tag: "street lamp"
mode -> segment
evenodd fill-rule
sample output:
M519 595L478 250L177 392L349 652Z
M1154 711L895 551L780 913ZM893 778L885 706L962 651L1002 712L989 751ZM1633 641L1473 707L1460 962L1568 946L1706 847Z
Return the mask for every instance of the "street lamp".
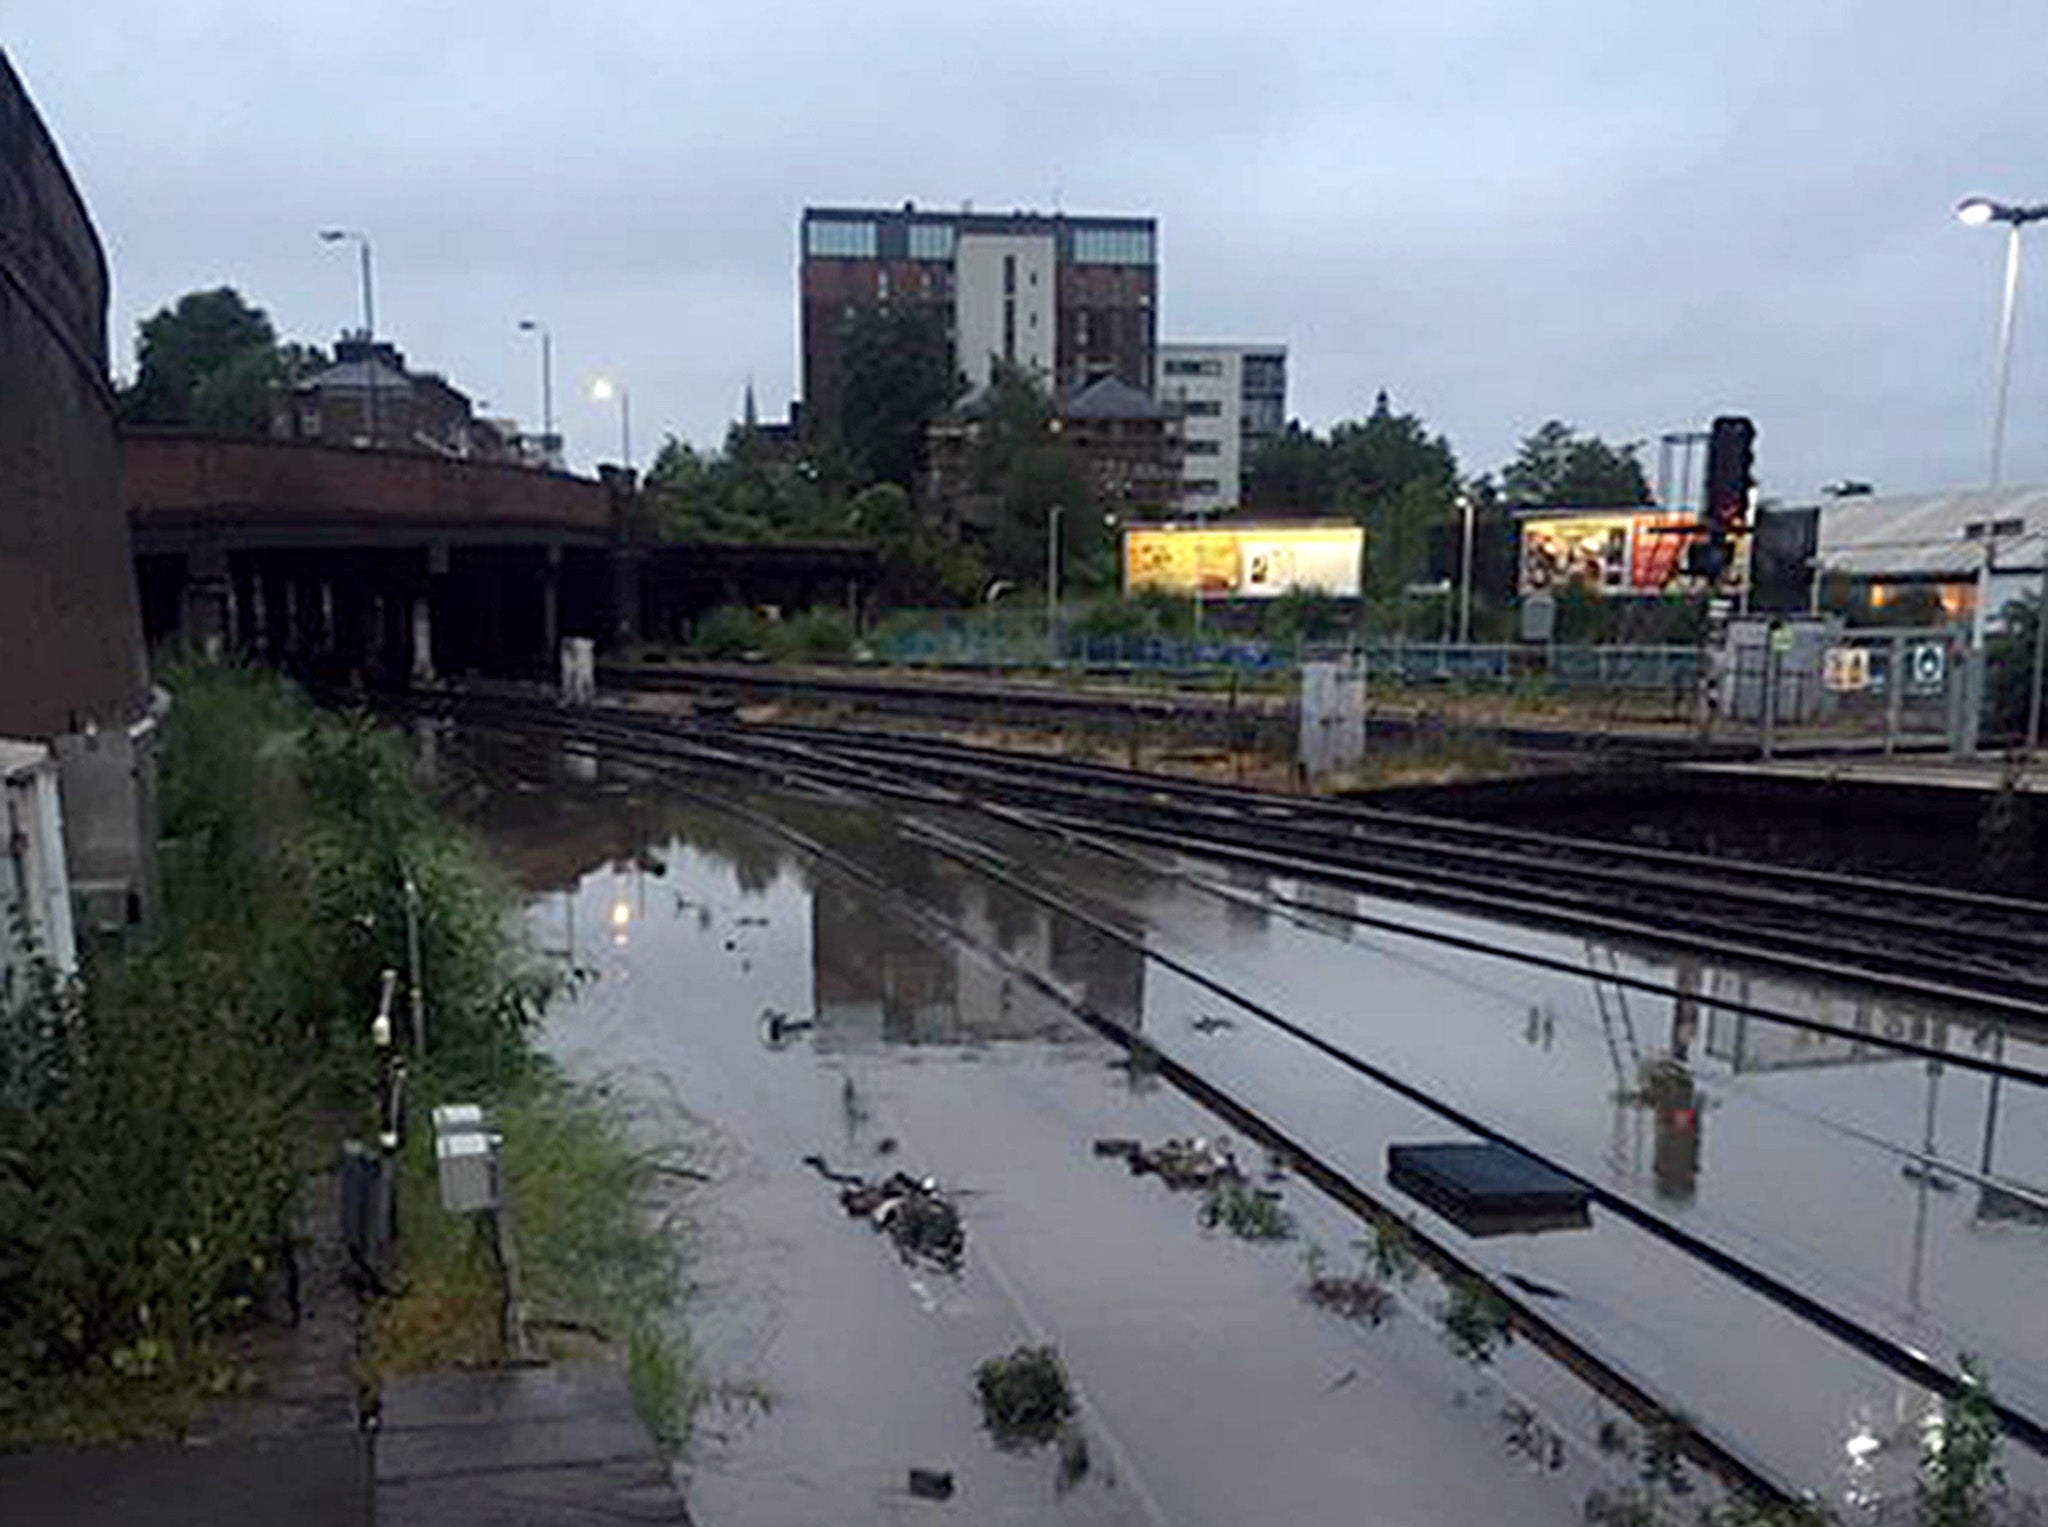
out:
M1470 627L1475 504L1471 491L1460 489L1458 496L1463 525L1459 618L1459 641L1461 646L1470 646Z
M547 325L532 318L519 320L518 327L522 332L536 333L540 336L541 354L541 378L543 423L542 438L543 456L550 454L553 436L551 335Z
M2048 203L2025 206L2002 203L1984 196L1972 196L1957 204L1956 215L1967 227L1984 227L2000 221L2008 226L2007 250L1999 329L1996 391L1989 486L2000 486L2021 253L2021 230L2026 224L2048 219ZM2032 668L2027 741L2029 754L2039 747L2044 666L2048 666L2048 546L2044 546L2042 582L2035 614L2035 649ZM1989 576L1994 540L1987 525L1984 575L1975 614L1976 646L1981 648L1988 614Z
M354 242L359 248L364 341L366 348L366 378L367 398L365 409L368 439L374 448L377 438L377 369L374 348L375 331L371 244L366 235L357 231L339 228L327 228L319 231L318 238L327 243Z
M616 384L608 378L600 377L592 383L591 396L595 401L604 402L616 397L619 403L621 436L621 454L624 466L629 473L633 470L630 430L630 411L628 390L622 383Z
M1060 567L1060 531L1063 506L1055 505L1049 509L1047 552L1047 587L1046 604L1049 662L1056 666L1058 659L1058 610Z
M1999 221L2008 225L2007 255L1999 331L1996 398L1993 427L1990 486L1999 487L2002 477L2002 460L2020 260L2020 230L2025 224L2048 219L2048 204L2029 206L2010 205L1975 195L1960 202L1955 210L1959 221L1970 227L1983 227Z

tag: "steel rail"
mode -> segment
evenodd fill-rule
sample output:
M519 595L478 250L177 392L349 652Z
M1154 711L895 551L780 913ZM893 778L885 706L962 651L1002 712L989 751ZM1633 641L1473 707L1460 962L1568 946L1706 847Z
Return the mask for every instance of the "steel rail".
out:
M1835 1024L1757 1002L1685 992L1671 984L1615 972L1588 972L1583 965L1410 922L1355 912L1346 915L1355 922L1465 951L1665 996L1688 996L1723 1010L2030 1085L2048 1085L2048 1074ZM702 734L675 735L607 722L592 726L572 712L555 711L544 717L521 714L514 730L530 730L538 725L587 740L595 737L622 755L669 763L681 759L721 767L758 781L766 767L786 782L845 793L848 783L841 760L815 753L800 761L784 756L768 759L715 744ZM857 789L912 804L978 809L1026 828L1081 839L1104 832L1104 824L1094 818L1066 817L978 803L958 793L910 786L868 767ZM1784 966L1788 963L1765 952L1723 940L1705 948L1696 940L1684 947L1744 965ZM1300 878L1296 862L1247 850L1194 850L1205 857L1237 860L1262 871ZM1369 894L1403 897L1424 894L1405 880L1384 876L1365 884L1369 872L1353 871L1320 876L1337 884L1353 878ZM1858 970L1808 964L1793 967L1804 975L1889 990L1899 984ZM1608 919L1592 932L1636 943L1669 943L1655 928ZM1906 994L1959 1007L1990 1006L1973 993L1915 987ZM1532 921L1513 903L1477 907L1482 916L1521 923ZM1168 835L1151 845L1175 852L1191 852L1187 844ZM710 733L714 737L744 743L745 733ZM1559 922L1578 932L1587 932L1583 918ZM2024 1024L2035 1024L2038 1013L2030 1007L2020 1015ZM1122 829L1115 836L1139 841L1139 829Z

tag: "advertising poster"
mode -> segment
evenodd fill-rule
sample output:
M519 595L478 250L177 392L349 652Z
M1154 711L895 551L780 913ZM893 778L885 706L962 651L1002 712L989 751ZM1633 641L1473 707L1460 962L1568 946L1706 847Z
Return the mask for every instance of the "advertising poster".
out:
M1132 526L1124 534L1125 589L1158 588L1192 597L1198 589L1206 598L1275 598L1296 588L1346 598L1359 597L1365 544L1363 530L1353 523L1322 525L1246 525L1226 527Z
M1691 514L1642 510L1554 515L1526 519L1521 525L1520 592L1524 595L1540 592L1556 593L1573 584L1606 595L1653 595L1685 585L1685 552L1693 537L1667 532L1695 526Z

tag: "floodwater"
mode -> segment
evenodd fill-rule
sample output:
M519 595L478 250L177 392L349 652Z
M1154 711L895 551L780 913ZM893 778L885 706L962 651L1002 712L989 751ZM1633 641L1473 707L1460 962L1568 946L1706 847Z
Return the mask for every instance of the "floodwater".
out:
M575 1071L672 1094L728 1143L703 1242L695 1320L711 1371L764 1390L767 1413L714 1409L697 1460L692 1502L705 1522L892 1521L934 1510L904 1489L910 1466L951 1469L969 1519L1216 1522L1575 1520L1584 1494L1620 1467L1591 1443L1604 1413L1575 1383L1518 1347L1477 1371L1444 1350L1425 1285L1380 1329L1347 1323L1302 1301L1299 1245L1312 1240L1343 1262L1360 1227L1297 1181L1281 1185L1301 1239L1262 1246L1201 1229L1195 1203L1090 1152L1097 1136L1216 1135L1214 1118L1145 1075L1014 973L1033 970L1266 1114L1378 1195L1389 1143L1461 1137L1455 1127L1333 1063L1149 955L1163 954L1272 1008L1943 1362L1960 1348L1985 1356L2000 1394L2037 1415L2048 1409L2048 1323L2028 1317L2048 1232L2009 1197L1978 1189L1988 1091L1984 1078L1715 1009L1714 995L1758 1001L2048 1070L2039 1043L1728 970L1691 969L1530 932L1192 865L1139 864L959 816L906 821L852 804L751 797L743 803L888 881L887 896L769 832L583 759L567 778L539 767L494 825L533 885L535 933L596 973L552 1021L548 1041ZM1543 1285L1545 1314L1748 1457L1843 1504L1901 1501L1928 1398L1858 1355L1602 1210L1588 1230L1471 1241L1418 1207L1417 1224L1490 1267ZM979 1360L1033 1340L1056 1341L1084 1397L1085 1472L1054 1448L1008 1453L980 1433L971 1377ZM959 1277L904 1265L801 1159L814 1152L840 1171L929 1173L960 1195L970 1255ZM2048 1184L2048 1110L2036 1089L2005 1083L1998 1098L1993 1174ZM1583 978L1485 959L1352 923L1361 912L1584 961ZM1698 999L1648 998L1599 978L1619 971L1684 981ZM997 854L1009 890L955 850L964 837ZM1083 901L1106 929L1050 911L1035 889ZM2039 1460L2013 1454L2014 1483L2039 1489ZM1564 1446L1526 1449L1530 1411Z

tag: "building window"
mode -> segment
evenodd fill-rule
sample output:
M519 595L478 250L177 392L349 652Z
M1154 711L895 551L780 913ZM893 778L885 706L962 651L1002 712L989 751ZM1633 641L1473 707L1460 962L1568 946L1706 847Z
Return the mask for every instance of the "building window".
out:
M1185 443L1186 454L1197 456L1212 456L1220 454L1220 442L1212 439L1190 438Z
M1153 234L1149 228L1096 228L1084 227L1074 229L1072 258L1076 264L1148 265L1153 263Z
M805 224L807 256L819 258L874 258L877 253L877 225L871 221L815 220Z
M1182 481L1183 492L1189 495L1199 495L1214 494L1219 491L1219 480L1212 478L1187 478Z
M1186 402L1185 411L1190 417L1219 417L1222 407L1220 400L1206 399L1191 399Z
M1003 290L1005 297L1014 297L1016 289L1016 258L1014 254L1005 254L1003 258Z
M1222 375L1223 367L1220 359L1169 358L1164 361L1163 368L1166 375L1218 377Z
M932 223L911 223L907 230L907 251L910 258L916 260L949 261L954 257L955 231L951 225Z

